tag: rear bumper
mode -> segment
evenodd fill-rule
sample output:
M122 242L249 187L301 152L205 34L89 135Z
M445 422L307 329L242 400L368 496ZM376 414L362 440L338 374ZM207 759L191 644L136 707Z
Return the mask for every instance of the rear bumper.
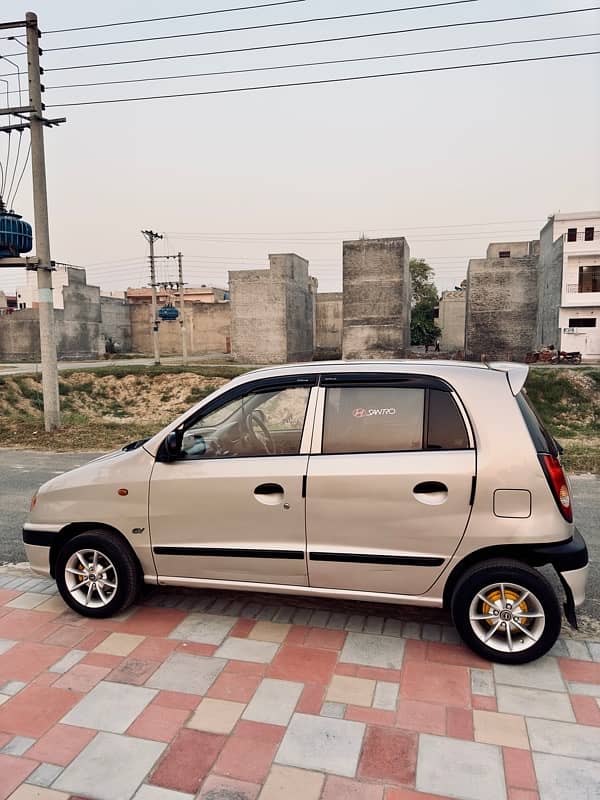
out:
M564 607L565 617L573 627L578 628L575 609L583 604L584 600L589 567L589 559L586 543L576 527L572 539L555 544L535 546L531 551L535 565L552 564L558 575L565 592L566 600Z

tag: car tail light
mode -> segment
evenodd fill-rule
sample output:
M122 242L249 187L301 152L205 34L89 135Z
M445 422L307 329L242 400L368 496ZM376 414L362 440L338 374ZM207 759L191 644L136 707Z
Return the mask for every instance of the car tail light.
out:
M569 522L573 521L572 505L571 500L569 486L561 464L557 457L547 454L541 454L540 459L550 487L560 510L564 518Z

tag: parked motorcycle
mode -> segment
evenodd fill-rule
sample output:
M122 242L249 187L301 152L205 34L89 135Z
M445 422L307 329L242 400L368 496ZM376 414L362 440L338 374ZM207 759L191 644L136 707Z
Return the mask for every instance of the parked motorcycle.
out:
M559 351L558 356L557 363L564 363L581 364L582 360L582 355L580 351Z

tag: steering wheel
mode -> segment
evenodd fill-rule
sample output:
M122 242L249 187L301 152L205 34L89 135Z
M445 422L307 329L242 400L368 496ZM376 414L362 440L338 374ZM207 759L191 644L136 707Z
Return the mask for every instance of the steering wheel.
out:
M254 445L261 447L267 454L273 454L275 451L275 445L272 436L265 423L260 412L255 410L250 412L246 419L246 429L250 439Z

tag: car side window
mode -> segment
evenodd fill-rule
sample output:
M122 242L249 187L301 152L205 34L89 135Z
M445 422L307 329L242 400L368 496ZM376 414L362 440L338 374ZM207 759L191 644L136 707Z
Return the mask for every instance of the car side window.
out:
M452 396L449 392L431 389L429 393L427 449L436 450L468 449L470 445L467 432L463 418Z
M237 397L205 415L195 418L183 431L181 458L185 460L194 459L294 455L299 453L310 386L275 388L263 391L254 391L242 397Z
M327 388L326 393L322 449L323 454L383 452L422 450L423 445L423 429L425 389L417 388L361 386Z

